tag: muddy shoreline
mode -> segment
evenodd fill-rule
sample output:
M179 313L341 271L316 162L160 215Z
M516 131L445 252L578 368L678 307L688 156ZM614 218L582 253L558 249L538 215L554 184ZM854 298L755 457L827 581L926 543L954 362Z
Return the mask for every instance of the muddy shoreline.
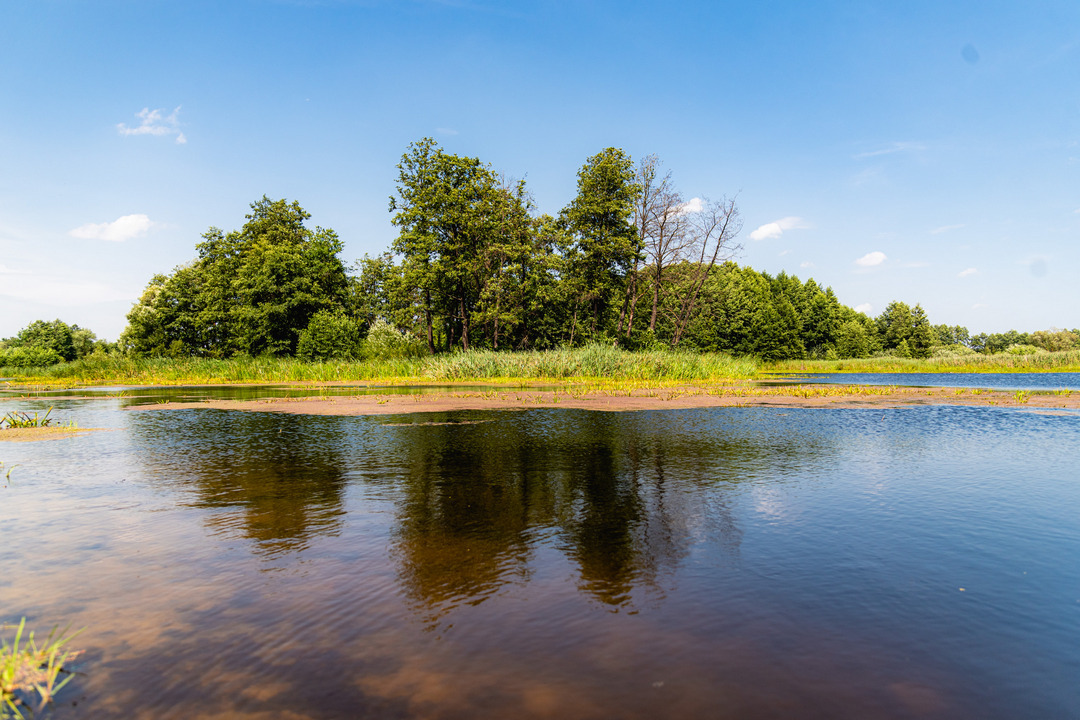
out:
M267 398L255 400L212 400L196 402L173 402L132 407L136 411L201 408L316 415L377 415L450 412L461 410L522 410L540 407L612 411L761 406L819 408L898 408L931 405L986 406L1011 407L1044 411L1080 409L1080 392L1020 392L977 390L958 388L911 388L860 386L749 388L742 386L686 386L673 387L579 390L572 388L545 390L494 387L486 391L431 393L408 395L399 394L286 398Z

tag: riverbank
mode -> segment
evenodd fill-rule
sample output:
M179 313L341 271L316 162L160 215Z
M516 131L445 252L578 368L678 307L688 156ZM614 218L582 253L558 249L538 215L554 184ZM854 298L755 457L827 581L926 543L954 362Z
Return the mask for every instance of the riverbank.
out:
M576 388L572 386L551 390L493 386L490 390L288 398L266 398L255 400L212 400L197 402L176 402L136 406L132 410L149 410L202 408L315 415L376 415L450 412L464 410L521 410L542 407L610 411L760 406L823 408L892 408L931 405L995 406L1047 411L1080 409L1080 392L1062 391L1043 393L995 391L955 388L912 388L857 386L810 386L752 387L741 385L672 385L668 386L615 388Z

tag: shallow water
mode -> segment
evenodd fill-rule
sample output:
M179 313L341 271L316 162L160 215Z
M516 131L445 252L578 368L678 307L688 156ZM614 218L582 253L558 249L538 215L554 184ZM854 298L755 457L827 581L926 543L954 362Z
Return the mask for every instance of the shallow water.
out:
M782 375L768 382L782 384L830 384L875 385L918 387L945 387L1035 391L1080 390L1080 373L1068 372L1041 372L1037 373L819 373L800 375Z
M91 400L5 401L3 410L55 408L57 418L114 430L52 442L0 444L0 461L15 468L0 495L0 618L45 628L58 623L82 627L80 674L61 696L57 718L288 717L830 718L1077 717L1080 709L1080 486L1074 464L1080 444L1080 416L982 407L833 410L742 408L605 413L557 409L367 417L322 417L209 410L123 411L124 398Z

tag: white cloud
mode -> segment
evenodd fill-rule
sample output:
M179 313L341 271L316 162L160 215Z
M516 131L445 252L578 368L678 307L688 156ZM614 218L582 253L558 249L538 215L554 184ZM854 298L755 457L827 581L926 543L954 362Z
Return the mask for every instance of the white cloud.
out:
M985 303L977 303L972 306L973 311L974 310L985 308L989 305Z
M814 263L810 261L805 261L800 264L800 267L805 268L811 268L816 267Z
M454 136L458 135L460 133L455 129L444 127L436 128L436 133L441 135Z
M881 149L860 153L854 156L857 159L861 159L903 152L916 151L924 150L925 146L920 143L914 142L894 142L886 147Z
M116 221L95 224L89 223L71 230L68 234L73 237L83 239L92 239L121 242L143 235L156 224L144 214L134 214L120 217Z
M695 197L682 204L680 208L680 212L685 213L699 213L704 209L703 200L699 197Z
M863 314L870 315L873 309L871 304L867 303L863 303L856 306L854 308L855 311Z
M763 225L759 227L750 234L751 240L758 241L768 239L780 238L786 230L799 229L806 229L810 227L810 224L800 217L790 216Z
M976 268L972 267L973 268L968 268L958 273L958 277L966 277L977 274L979 272Z
M856 264L862 267L870 267L882 264L888 258L882 251L873 251L854 261Z
M138 135L165 136L176 135L176 144L183 144L187 142L186 136L180 131L178 116L181 107L177 106L169 116L163 115L164 111L160 109L151 110L147 107L135 115L140 118L140 124L135 127L129 127L122 122L117 125L118 132L123 136Z
M953 230L960 229L966 226L963 224L952 224L943 226L930 230L930 234L934 235L939 234Z
M18 270L10 268L3 264L0 264L0 274L14 275L15 274L27 274L29 271L22 270Z

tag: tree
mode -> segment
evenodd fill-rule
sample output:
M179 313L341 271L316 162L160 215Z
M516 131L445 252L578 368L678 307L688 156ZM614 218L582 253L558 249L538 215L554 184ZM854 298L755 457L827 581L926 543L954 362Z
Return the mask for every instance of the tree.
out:
M400 230L392 249L402 257L404 283L417 291L421 299L429 350L435 352L435 320L442 319L448 350L459 337L463 349L469 350L477 306L493 276L497 278L511 258L516 257L527 215L527 202L523 184L508 188L501 185L495 173L477 158L462 157L444 152L430 137L410 145L398 166L397 196L389 198L392 221ZM499 317L500 288L496 287L484 300L495 305L482 320L490 321Z
M687 326L697 309L698 298L716 263L728 261L741 247L733 243L741 228L741 218L734 201L724 198L719 201L711 202L704 198L704 207L690 216L687 232L691 238L688 244L696 262L690 266L689 279L675 306L675 318L672 345L678 347Z
M139 355L191 355L226 356L238 353L288 355L295 353L299 335L318 311L345 309L348 281L338 254L343 246L333 230L304 226L310 216L297 202L264 198L253 203L242 230L226 233L212 226L197 246L198 258L167 276L156 275L128 316L129 324L122 337L124 347Z
M663 285L663 273L664 269L684 259L684 252L690 244L686 230L687 222L683 198L673 185L670 172L659 176L660 160L656 155L649 155L640 161L636 178L640 193L634 206L633 222L639 236L639 244L648 263L648 276L652 295L649 330L655 333ZM632 331L634 310L637 300L637 272L631 275L631 285L627 297L629 315L626 321L626 333L629 337Z
M641 257L641 238L632 222L635 202L642 191L635 179L631 158L620 149L608 148L589 158L578 173L577 196L560 214L560 221L568 236L566 273L571 284L575 308L570 333L571 343L578 334L579 313L588 315L588 326L579 334L597 337L608 328L613 298L624 297L628 277Z

